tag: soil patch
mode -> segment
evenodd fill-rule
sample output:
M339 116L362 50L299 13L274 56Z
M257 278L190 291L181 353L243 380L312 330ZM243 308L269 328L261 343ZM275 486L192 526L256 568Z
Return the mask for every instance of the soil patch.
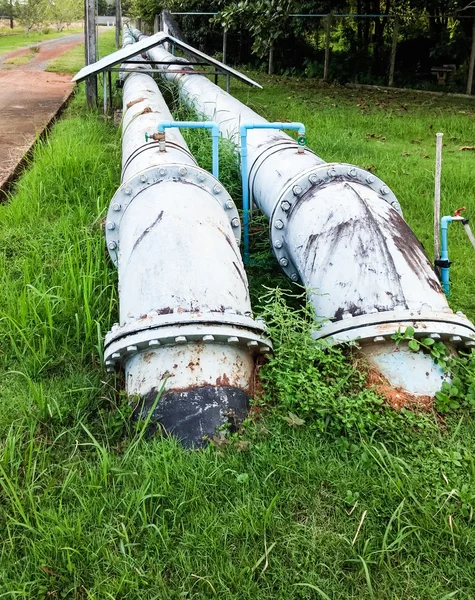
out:
M74 87L70 80L70 75L63 75L38 71L26 71L22 68L12 70L0 70L0 190L4 189L14 176L23 158L31 149L37 138L45 129L69 97Z
M430 396L412 394L399 388L392 387L387 379L375 369L370 369L368 373L367 383L368 387L372 387L375 391L385 398L386 402L395 410L400 410L403 408L417 410L424 412L431 412L433 408L434 398Z

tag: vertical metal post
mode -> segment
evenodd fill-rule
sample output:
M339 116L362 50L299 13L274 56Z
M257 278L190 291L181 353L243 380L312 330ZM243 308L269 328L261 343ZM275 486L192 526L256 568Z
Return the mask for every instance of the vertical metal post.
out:
M230 77L229 73L226 73L226 92L228 92L229 94L230 88Z
M159 32L160 30L160 14L158 13L156 13L154 17L154 34Z
M115 43L117 48L121 48L121 35L122 23L121 4L121 0L116 0L116 10L115 33Z
M224 27L223 32L223 52L222 50L223 55L222 60L223 64L226 64L227 58L227 29L228 28Z
M169 32L167 20L167 12L166 10L162 10L161 15L161 30L165 35L169 35ZM169 49L169 42L164 42L163 47L168 51ZM139 26L138 29L140 29Z
M107 116L108 110L107 79L106 72L104 71L102 72L103 76L103 106L104 116Z
M440 259L440 206L441 184L442 153L443 133L436 133L436 153L435 176L434 205L434 250L435 260Z
M97 58L96 36L95 21L95 0L85 0L85 59L86 65L96 62ZM86 98L87 106L94 109L97 105L97 76L93 75L86 79Z
M108 77L109 93L109 106L112 111L113 105L113 101L112 103L113 97L112 78L112 74L110 70L108 71L107 72Z

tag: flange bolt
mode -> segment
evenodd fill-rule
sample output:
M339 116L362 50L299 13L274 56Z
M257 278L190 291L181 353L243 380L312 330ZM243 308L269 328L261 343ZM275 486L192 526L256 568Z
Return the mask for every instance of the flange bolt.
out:
M291 205L290 204L288 201L282 201L281 203L281 207L283 211L287 212L290 208Z

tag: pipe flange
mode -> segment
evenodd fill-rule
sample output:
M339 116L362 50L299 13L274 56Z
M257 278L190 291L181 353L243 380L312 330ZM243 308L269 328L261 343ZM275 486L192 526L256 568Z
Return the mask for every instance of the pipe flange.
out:
M314 339L326 339L332 344L343 343L353 341L380 343L392 340L391 336L399 330L403 331L408 327L413 327L415 337L431 337L453 345L458 348L466 351L475 348L475 326L462 314L455 314L451 311L433 311L428 308L423 308L419 310L401 310L385 311L352 317L348 312L341 320L327 323L321 329L314 331L312 335Z
M126 210L139 193L153 185L169 181L177 182L179 181L194 185L209 192L223 208L233 231L237 243L240 244L241 232L241 223L238 211L231 197L221 183L212 175L200 167L173 163L150 167L136 174L125 182L118 188L111 201L107 215L105 228L107 249L114 264L118 266L118 259L120 236L120 224Z
M270 236L272 248L278 262L286 275L293 281L300 281L298 271L291 260L286 244L286 232L289 216L304 195L312 188L325 186L332 182L343 181L358 183L371 188L385 201L389 204L402 216L402 211L395 195L384 182L371 173L354 165L342 163L324 163L303 172L291 180L275 205L270 221Z
M121 325L115 324L107 334L105 338L105 347L117 340L142 331L170 326L179 327L185 325L197 325L204 324L223 325L248 329L257 331L264 336L268 335L267 329L265 323L262 319L258 318L255 321L250 314L242 314L230 308L226 308L222 311L204 312L174 312L168 309L167 312L158 310L149 312L149 314L140 316L140 318L133 318Z
M287 151L291 151L294 155L301 148L294 139L290 139L282 130L278 131L283 135L279 140L273 139L267 143L268 147L263 150L261 145L259 148L259 153L251 165L249 165L249 190L253 189L255 179L259 170L268 159L275 154ZM307 147L305 147L303 153L299 156L312 155L323 164L326 164L324 160L319 157L314 151ZM276 130L266 130L271 133Z
M270 338L260 332L236 327L231 325L211 323L189 324L178 326L165 326L136 332L112 341L104 349L104 359L107 371L111 372L120 367L128 359L140 352L151 351L164 346L174 346L195 343L216 344L242 347L255 355L263 355L272 352L272 344Z
M151 140L139 147L130 154L127 159L123 165L122 170L122 175L127 172L127 170L129 167L137 157L146 152L155 151L160 151L160 146L161 142L153 140ZM184 148L183 146L171 140L166 140L166 148L172 148L181 152L188 158L196 164L196 160L189 150Z

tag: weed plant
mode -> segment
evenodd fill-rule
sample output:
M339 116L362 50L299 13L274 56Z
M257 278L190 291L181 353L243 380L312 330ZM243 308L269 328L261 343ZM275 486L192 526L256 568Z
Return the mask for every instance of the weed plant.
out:
M204 600L215 598L243 600L358 599L472 599L474 586L475 429L467 404L441 415L389 411L371 388L348 352L314 343L308 334L314 320L303 299L285 291L272 264L248 269L255 310L266 317L274 339L275 356L260 369L262 390L241 433L196 452L185 452L173 439L155 438L145 443L142 431L130 426L130 409L120 393L124 383L103 373L102 338L117 315L116 273L105 252L102 221L120 178L120 134L98 116L84 113L81 94L45 141L38 144L30 167L0 210L0 598L27 598ZM223 181L238 202L240 191L235 181L236 162L232 149L224 150L221 163ZM184 133L201 164L210 166L210 142L205 133ZM273 92L277 108L266 113L274 118L289 92L305 105L308 94L275 85ZM266 226L254 221L253 250L265 253ZM459 363L467 384L472 376L472 356ZM314 91L313 102L326 103L325 92ZM328 146L330 140L322 124L319 134Z

